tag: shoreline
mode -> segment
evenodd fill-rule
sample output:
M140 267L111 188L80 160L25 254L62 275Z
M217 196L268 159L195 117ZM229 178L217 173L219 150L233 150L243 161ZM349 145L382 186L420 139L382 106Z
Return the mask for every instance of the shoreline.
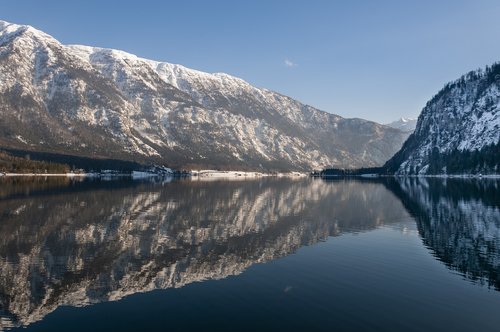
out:
M0 173L0 178L5 177L57 177L80 178L112 178L129 177L133 179L139 179L153 177L180 177L174 173L156 173L140 171L134 171L130 173L113 173L109 172L99 173ZM299 172L265 173L261 172L235 171L200 170L194 170L183 176L195 179L244 179L268 177L307 177L309 173Z
M190 172L192 180L199 179L243 179L250 178L273 177L307 177L309 173L297 172L294 171L290 172L268 173L247 171L228 171L206 170L194 170Z
M77 173L2 173L1 172L0 177L86 177L90 175L87 173L75 174Z
M318 178L357 178L372 179L392 177L395 178L431 178L454 179L500 179L500 174L495 174L479 175L473 174L451 175L442 174L440 175L389 175L385 174L379 175L365 175L362 174L358 175L325 175L315 176Z
M295 178L312 177L308 173L292 171L293 172L267 173L260 172L238 171L199 170L201 171L192 171L184 176L196 180L238 179L251 179L267 177L282 177ZM0 178L5 177L56 177L79 178L117 178L128 177L134 179L139 179L157 177L180 177L173 173L169 173L163 174L138 171L134 171L130 173L0 173ZM432 175L376 175L370 174L368 175L338 175L316 176L316 178L363 178L372 179L389 177L400 178L431 178L454 179L500 179L500 174L484 174L480 175L474 174L448 175L444 174Z

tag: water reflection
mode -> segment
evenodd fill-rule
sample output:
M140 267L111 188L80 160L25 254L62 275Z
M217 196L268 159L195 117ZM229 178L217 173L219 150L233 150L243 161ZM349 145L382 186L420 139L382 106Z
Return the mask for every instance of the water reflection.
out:
M108 183L71 183L66 187L55 184L57 190L53 190L47 183L29 184L28 196L19 196L19 185L14 185L11 193L4 192L0 205L0 302L3 327L25 325L38 321L61 305L81 306L104 301L113 301L134 293L181 286L198 281L223 278L240 273L253 264L268 261L291 253L299 248L348 231L361 231L373 229L385 222L401 220L407 213L394 195L379 183L300 181L266 179L259 181L223 182L202 182L176 181L167 184L126 182Z
M500 181L487 179L477 180L426 178L406 178L399 180L397 186L393 183L389 186L401 199L408 211L415 217L420 235L425 243L433 252L436 257L451 269L460 273L466 278L472 282L486 285L500 291Z
M253 264L265 262L291 254L299 248L347 232L362 232L413 218L424 243L439 260L471 281L488 285L499 290L500 252L500 187L498 181L470 181L408 178L404 179L383 179L375 181L261 179L254 181L217 181L213 182L179 181L164 183L121 181L102 182L58 180L0 180L0 330L13 326L28 325L41 319L62 305L81 306L120 299L127 295L156 289L177 288L195 282L239 274Z

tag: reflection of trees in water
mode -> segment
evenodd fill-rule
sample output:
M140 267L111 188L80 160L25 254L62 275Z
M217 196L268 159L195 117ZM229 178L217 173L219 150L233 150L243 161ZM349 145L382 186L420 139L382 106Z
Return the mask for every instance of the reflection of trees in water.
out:
M401 198L404 205L416 219L419 232L425 245L431 249L436 257L447 265L450 269L458 271L471 281L490 286L500 291L500 181L492 180L434 179L418 178L404 178L389 187Z
M28 195L33 192L41 190L47 190L53 188L57 188L64 187L68 185L70 181L74 181L67 177L38 177L21 176L17 177L0 177L0 199L17 195Z
M199 182L177 181L167 184L141 183L79 184L66 188L64 194L55 194L49 189L28 197L19 197L15 194L0 202L0 303L10 324L27 324L41 319L60 305L82 305L119 299L126 295L160 288L179 287L194 281L222 278L240 273L253 264L266 261L289 254L301 247L347 231L360 231L373 229L387 220L400 220L406 213L395 197L381 184L350 181L327 182L319 181L292 181L285 179L264 179L259 181L225 182Z

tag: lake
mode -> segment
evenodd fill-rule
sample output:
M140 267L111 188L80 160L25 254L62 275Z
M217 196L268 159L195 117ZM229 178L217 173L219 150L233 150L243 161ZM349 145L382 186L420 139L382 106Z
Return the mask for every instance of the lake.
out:
M205 181L193 180L149 181L118 180L114 181L29 178L0 178L0 330L51 331L351 331L499 331L500 324L500 180L478 180L413 178L367 180L337 180L274 178L240 181L233 180Z

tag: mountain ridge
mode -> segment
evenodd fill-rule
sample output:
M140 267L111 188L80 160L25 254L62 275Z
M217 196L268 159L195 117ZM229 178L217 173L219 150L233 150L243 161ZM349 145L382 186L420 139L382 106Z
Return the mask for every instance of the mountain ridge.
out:
M381 165L395 153L407 137L406 133L361 119L346 119L301 103L291 98L266 89L255 88L243 80L223 73L209 74L178 65L144 59L123 51L75 45L63 45L52 37L32 27L1 22L0 27L0 74L3 79L0 85L0 112L3 116L0 122L0 147L101 158L120 159L137 162L166 164L176 167L191 167L209 166L218 168L307 170L332 165L349 167Z

